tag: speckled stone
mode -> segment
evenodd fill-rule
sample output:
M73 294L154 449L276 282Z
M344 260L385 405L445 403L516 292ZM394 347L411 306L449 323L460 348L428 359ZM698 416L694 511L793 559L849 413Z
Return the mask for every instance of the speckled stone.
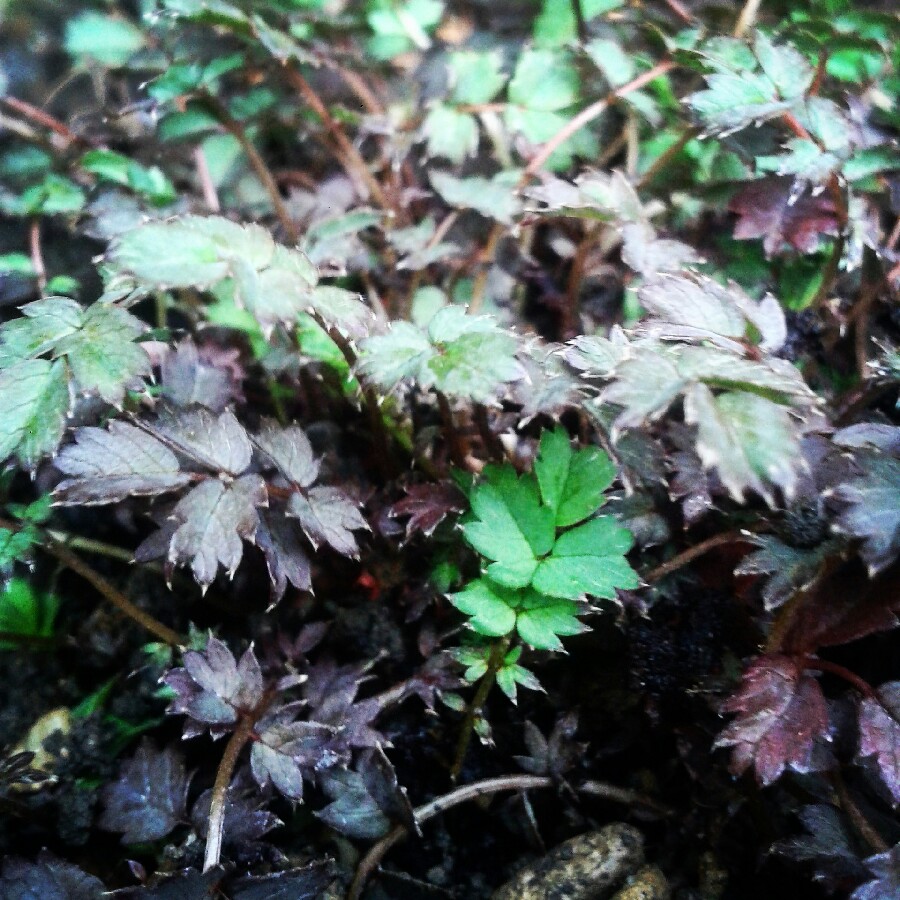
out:
M626 885L614 894L611 900L669 900L671 893L668 882L661 870L657 866L651 865L642 868L633 875L629 877Z
M513 878L493 893L492 900L607 900L615 889L641 868L644 859L642 834L628 824L616 823L597 831L585 833L560 844L539 860L525 867Z

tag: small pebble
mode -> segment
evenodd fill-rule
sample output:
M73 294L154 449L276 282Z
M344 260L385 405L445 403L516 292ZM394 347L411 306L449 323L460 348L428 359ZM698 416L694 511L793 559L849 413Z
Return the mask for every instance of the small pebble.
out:
M668 882L661 870L656 866L650 865L642 868L628 879L628 883L613 896L610 900L669 900L671 894Z
M516 876L494 892L491 900L607 900L614 889L622 884L627 877L638 872L644 862L642 834L628 824L616 823L597 831L585 833L560 844L543 857L519 871Z

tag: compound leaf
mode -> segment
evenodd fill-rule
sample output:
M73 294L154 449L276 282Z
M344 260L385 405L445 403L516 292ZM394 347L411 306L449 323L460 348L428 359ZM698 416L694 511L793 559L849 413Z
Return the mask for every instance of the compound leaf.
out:
M107 430L94 427L79 428L75 433L76 443L66 446L54 461L54 466L67 476L54 490L54 502L58 504L92 505L117 502L135 495L156 495L182 487L191 481L190 473L181 472L176 455L161 442L141 429L128 423L112 420Z
M488 579L482 578L469 583L462 591L448 595L456 608L470 617L468 624L478 633L486 636L497 637L508 634L516 626L516 614L514 606L519 594L515 591L508 590Z
M900 680L882 685L877 691L876 697L866 697L861 700L859 712L859 729L860 737L858 754L860 758L873 757L883 780L891 794L895 803L900 803Z
M543 502L554 510L556 527L561 528L576 524L596 512L605 501L604 492L611 484L615 476L615 468L607 454L597 448L585 448L576 452L572 450L568 434L562 428L551 431L545 431L541 438L539 454L535 462L534 470L539 483Z
M102 794L104 809L99 826L109 831L122 832L122 842L127 845L159 840L169 834L184 817L189 780L182 755L170 746L159 752L148 739L143 739L133 757L122 764L118 779L105 786Z
M311 444L305 433L299 426L293 425L286 428L280 427L276 422L269 420L264 423L260 433L253 440L257 447L278 469L283 476L293 483L302 487L308 487L316 480L320 465L314 456Z
M736 500L743 501L746 490L753 490L772 504L773 498L768 483L778 486L789 495L793 492L798 473L799 441L797 430L786 409L762 397L746 393L725 393L716 398L704 384L694 384L685 395L685 421L698 426L696 450L706 468L715 468L724 486Z
M587 594L603 598L614 598L616 588L633 589L638 586L638 578L624 557L633 544L633 537L627 529L623 528L610 516L602 516L591 520L561 535L553 547L551 555L538 562L533 579L533 587L541 593L552 597L575 599Z
M287 514L297 519L304 532L315 547L325 542L342 555L356 557L358 553L358 545L353 530L368 530L368 525L362 515L356 502L338 488L322 486L312 488L306 494L294 493L288 501Z
M220 564L233 576L243 554L242 539L253 540L259 523L257 507L267 505L268 499L265 482L258 474L247 474L227 484L214 478L203 481L179 501L172 514L176 526L169 543L167 559L176 565L190 564L195 579L204 588L213 582Z
M737 775L753 765L762 785L771 784L788 768L801 773L812 771L814 747L818 740L830 740L828 708L818 682L804 672L802 663L791 657L772 655L757 658L746 671L738 691L723 706L724 711L738 714L737 718L717 738L716 747L733 747L731 769Z
M238 476L248 468L252 457L252 447L247 433L230 410L217 414L203 407L186 410L164 409L156 421L144 425L151 433L173 446L182 453L210 469Z
M70 402L70 397L65 365L62 360L33 359L19 362L0 372L0 460L5 460L14 454L26 468L33 469L43 456L54 453L62 438Z

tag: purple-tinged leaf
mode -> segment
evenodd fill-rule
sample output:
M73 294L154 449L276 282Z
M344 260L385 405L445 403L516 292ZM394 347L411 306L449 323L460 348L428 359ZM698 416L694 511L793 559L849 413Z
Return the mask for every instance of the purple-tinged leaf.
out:
M163 396L170 402L180 407L200 405L216 413L221 413L229 403L240 395L239 382L235 375L234 368L237 351L231 351L231 366L214 364L215 353L228 360L223 351L218 351L214 348L199 348L190 340L184 340L166 354L161 367L161 383Z
M875 878L858 887L851 896L850 900L900 900L900 844L896 844L890 851L866 858L865 864Z
M272 813L264 809L265 801L251 781L240 777L229 786L226 796L223 830L223 845L238 847L256 842L271 830L283 825L282 821ZM197 834L203 839L207 838L212 795L212 789L203 792L194 803L191 813L191 820Z
M138 844L161 839L170 833L184 818L187 792L190 780L181 754L171 747L158 751L148 739L143 739L133 757L122 764L118 779L104 786L102 797L104 809L99 825L103 829L122 833L122 844Z
M770 611L780 607L799 591L809 586L818 576L828 558L840 549L840 541L827 541L812 548L791 547L772 535L749 535L747 541L760 548L745 557L735 570L735 575L769 575L761 589L766 610Z
M837 236L839 228L834 202L827 193L816 195L807 190L799 196L795 196L795 178L773 176L749 183L730 201L729 210L739 215L734 230L734 237L739 240L762 238L764 251L769 258L782 252L786 245L804 254L813 253L819 245L821 235Z
M308 545L303 539L298 525L280 514L275 514L266 509L260 515L254 541L264 554L272 587L271 594L271 603L276 603L283 598L289 582L300 591L312 591L310 559L307 550Z
M806 674L801 661L788 656L770 655L757 658L746 671L739 689L723 706L723 711L737 714L737 718L717 737L716 747L733 747L731 769L736 774L742 773L752 764L761 783L767 786L779 778L786 768L802 773L810 771L814 768L813 755L817 739L829 740L829 720L827 704L817 681Z
M417 532L430 536L441 522L449 515L464 512L467 504L464 496L455 485L449 482L414 484L404 488L406 496L392 505L388 514L394 518L409 517L406 524L406 538L409 539Z
M389 817L392 822L401 824L411 833L422 835L408 798L406 790L399 785L394 767L380 746L364 750L355 768L361 777L366 790L381 811Z
M156 495L177 489L191 482L192 474L181 472L176 455L160 441L131 424L113 419L106 430L94 427L79 428L75 433L76 443L65 447L53 463L67 477L54 490L54 502L59 505L94 505L118 502L134 495Z
M328 861L312 863L304 867L279 872L270 875L241 878L231 886L230 893L233 900L318 900L326 895L327 889L334 877L332 864Z
M252 648L248 649L237 662L228 647L219 639L211 637L204 651L189 650L184 655L184 668L173 669L165 675L164 682L175 691L176 696L167 710L170 714L184 714L199 723L218 726L234 724L241 713L250 713L257 708L263 696L264 688L260 667Z
M570 712L558 718L547 739L532 722L526 721L524 725L524 739L529 755L513 757L524 770L534 775L551 775L558 779L575 766L583 756L588 744L576 742L575 738L578 728L578 713Z
M286 720L294 711L286 713L282 710L257 725L257 738L253 743L251 753L251 771L258 784L263 787L270 782L282 794L289 799L297 801L302 800L304 773L309 777L319 768L336 764L328 746L335 733L333 728L314 722L292 722Z
M164 409L157 421L143 425L147 430L206 468L236 476L244 472L251 462L252 447L247 434L232 412L228 410L218 415L203 407L187 410Z
M311 445L305 433L300 427L295 425L285 428L280 427L275 421L265 421L260 432L253 440L268 462L275 465L284 477L303 488L309 487L316 479L319 469L319 462L315 459Z
M859 728L860 738L858 754L860 758L873 757L883 781L892 795L895 803L900 803L900 680L883 684L876 692L876 697L866 697L860 702L859 719Z
M352 532L356 530L367 530L369 526L360 512L357 504L341 490L333 487L314 487L305 495L293 494L288 502L287 515L296 518L312 544L317 548L323 543L327 544L340 554L355 558L358 554L357 542Z
M815 881L823 885L833 893L859 882L865 875L865 867L859 859L851 838L838 812L834 807L822 804L804 806L799 815L807 834L777 841L772 847L770 852L798 861L812 863Z
M224 877L224 869L220 866L216 866L204 873L194 869L185 869L175 874L155 878L152 886L138 886L121 889L105 895L105 897L140 898L140 900L208 900L221 897L220 886Z
M60 860L45 850L41 852L35 863L19 858L6 858L0 877L0 895L6 900L98 900L105 895L105 887L99 879L85 872L77 866Z
M320 779L321 785L326 794L332 799L331 803L315 815L339 833L351 838L363 840L376 840L386 835L391 826L391 821L378 806L375 800L367 790L362 776L356 772L344 769L333 769L323 773Z
M243 556L242 539L253 541L259 522L257 507L268 505L268 497L265 483L259 475L249 474L229 483L214 479L203 481L180 500L173 511L172 517L178 524L172 535L167 555L168 561L176 566L190 563L194 578L205 589L215 578L220 564L232 577Z
M870 575L876 574L889 566L900 552L900 471L900 459L872 453L857 456L856 460L864 473L837 487L833 496L847 504L837 520L840 530L862 541L860 553L869 568Z

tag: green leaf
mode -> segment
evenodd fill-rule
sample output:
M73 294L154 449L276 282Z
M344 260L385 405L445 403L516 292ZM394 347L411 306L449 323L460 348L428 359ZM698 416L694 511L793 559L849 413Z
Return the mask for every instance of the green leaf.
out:
M36 529L29 526L16 531L5 528L0 528L0 572L7 574L14 563L26 559L32 547L39 544L40 536Z
M97 62L104 66L117 67L125 65L133 54L144 47L146 38L143 31L132 23L124 19L92 11L81 13L67 23L65 35L65 49L70 55Z
M506 77L502 71L502 55L498 52L457 51L450 55L449 62L452 101L461 104L486 104L494 98L506 82Z
M516 629L522 640L536 649L559 651L564 648L558 636L572 636L590 630L577 619L578 605L570 600L563 600L547 597L532 591L523 599L516 617Z
M544 0L541 12L535 20L533 31L535 43L540 47L556 47L566 44L577 37L576 21L571 0ZM625 0L581 0L582 12L586 21L623 6Z
M143 323L126 311L111 305L95 303L85 311L81 327L55 343L55 355L66 355L78 389L85 392L96 393L105 401L116 406L121 405L126 388L151 372L150 362L145 350L135 341L145 330Z
M5 366L13 361L27 359L42 355L55 347L58 342L81 327L83 316L82 307L75 301L66 297L49 297L21 306L22 317L8 321L0 327L0 366Z
M388 334L369 337L361 343L357 371L360 376L384 390L392 390L401 380L414 379L422 389L434 388L449 396L469 399L479 402L493 402L502 385L521 377L521 369L515 358L517 342L513 336L499 328L489 316L468 316L462 306L448 306L439 310L430 321L426 332L408 322L393 322Z
M568 434L564 429L558 428L553 431L545 431L541 438L539 454L535 462L535 471L540 487L543 502L554 511L556 527L561 528L570 526L582 521L599 509L605 501L604 492L611 484L615 476L615 468L607 454L597 448L584 448L576 452L572 450Z
M491 466L485 471L485 479L474 487L470 495L471 517L463 526L464 538L479 553L491 562L486 571L491 578L506 587L519 588L528 586L537 567L537 557L548 552L552 546L555 534L552 510L541 505L536 480L528 476L518 477L510 467Z
M580 80L568 54L563 52L544 49L525 49L519 57L509 87L509 102L536 111L559 111L575 104L580 97Z
M19 362L0 372L0 460L5 460L14 454L26 468L34 469L41 458L55 452L63 435L70 399L64 361L36 359Z
M786 409L765 398L747 393L725 393L716 398L704 384L692 385L685 396L685 421L698 427L696 450L706 468L715 468L723 485L736 500L743 502L746 490L753 490L771 504L775 501L768 485L773 484L791 496L796 482L800 460L798 429Z
M27 637L52 637L54 633L54 623L60 606L58 598L52 594L37 593L29 580L22 578L13 578L6 583L0 591L0 631ZM15 642L5 642L0 645L4 649L18 648Z
M128 187L145 196L155 203L164 204L173 202L177 197L175 188L158 167L146 167L124 155L113 151L100 149L90 151L81 158L81 167L103 180Z
M459 164L477 152L479 138L477 121L470 113L460 112L448 105L438 104L431 108L422 125L422 136L426 141L428 156L445 158Z
M434 170L429 175L432 186L448 204L466 209L472 209L484 216L510 225L513 219L521 211L522 205L515 191L517 175L515 171L502 172L490 179L479 177L458 178L448 173Z
M575 599L587 595L604 598L614 598L616 588L633 589L638 586L638 578L624 557L633 544L632 534L622 527L610 516L599 517L562 534L556 542L550 556L540 561L535 571L532 584L537 591L552 597Z
M794 100L803 96L811 85L815 76L815 71L802 54L793 47L787 44L776 45L762 32L757 32L754 44L754 51L762 70L775 87L780 97L785 100Z
M470 583L462 591L448 595L456 609L471 617L469 623L476 632L485 636L498 637L508 634L516 626L516 613L513 605L519 597L515 591L508 591L499 585L482 578Z
M594 63L600 70L611 87L616 88L623 86L634 78L637 71L634 56L626 51L619 42L611 39L598 38L589 42L585 47L585 51Z

